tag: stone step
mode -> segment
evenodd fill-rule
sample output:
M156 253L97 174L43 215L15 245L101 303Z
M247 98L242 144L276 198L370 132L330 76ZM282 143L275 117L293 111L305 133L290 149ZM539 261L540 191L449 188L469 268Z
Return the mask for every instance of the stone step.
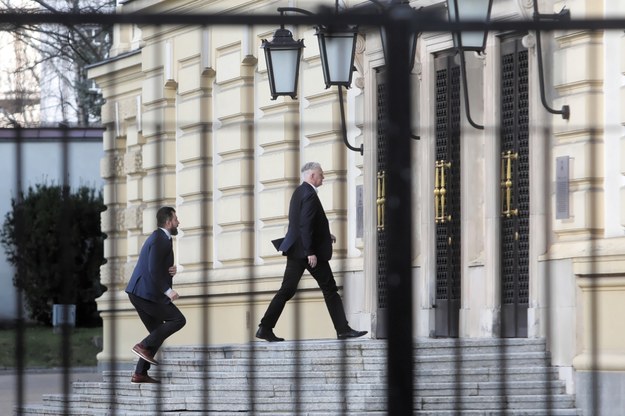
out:
M478 368L462 369L451 372L447 369L415 369L415 382L424 381L435 383L468 381L479 382L504 382L542 380L558 380L558 369L543 366L529 367L523 366L504 369L490 368ZM276 371L242 371L238 372L228 371L179 371L169 367L161 369L163 365L150 372L152 376L164 382L175 384L204 384L206 379L210 382L218 382L230 385L235 385L252 379L261 381L270 380L276 383L290 382L296 378L294 372ZM300 383L316 384L321 383L339 384L343 381L371 383L380 382L385 382L386 378L382 371L368 370L353 370L347 367L344 371L338 370L307 372L299 372ZM130 371L121 371L115 372L103 371L103 381L107 383L114 382L127 383L131 375Z
M43 405L33 405L26 409L21 414L25 416L146 416L145 411L111 410L102 410L81 408L71 409L67 412L61 408L50 408ZM347 411L340 414L346 416L387 416L387 411L382 411L378 412L368 411L364 412L360 411L354 412ZM292 410L285 412L280 412L272 411L266 412L254 411L253 416L293 416L294 412ZM167 416L207 416L206 411L183 411L181 412L168 412ZM211 411L210 415L227 416L243 416L247 415L252 416L251 412L244 413L235 411ZM320 412L313 411L309 412L299 412L299 416L337 416L337 412L333 411L329 412ZM550 413L556 416L560 416L560 413ZM561 416L576 416L574 415L564 414Z
M285 412L292 411L298 407L303 411L340 412L342 408L353 412L384 411L386 407L386 393L382 390L373 394L356 397L344 396L339 394L322 396L317 394L297 397L297 400L285 400L285 396L265 397L254 397L253 404L249 397L210 397L208 401L200 396L189 396L155 399L150 397L117 396L115 402L120 408L133 411L142 411L149 413L194 411L217 412L272 412ZM448 396L431 397L415 396L415 410L430 411L460 411L464 410L501 411L512 409L528 411L532 410L575 409L573 398L566 395L544 395L520 396L509 395L505 396L464 397ZM74 395L69 396L67 401L71 407L86 409L111 409L110 401L99 399L90 395ZM49 395L44 398L44 403L53 408L64 408L64 402L62 395Z
M140 415L162 413L181 416L210 415L301 415L318 416L343 415L376 416L386 414L387 404L386 365L387 353L385 341L359 339L346 341L326 340L275 343L257 342L240 345L168 347L159 357L162 365L152 368L150 374L164 383L157 385L134 385L130 383L131 371L104 371L103 382L75 382L67 400L61 395L44 395L44 405L27 406L22 415ZM530 416L579 416L573 397L565 394L565 383L558 379L558 370L549 366L550 357L543 340L501 339L487 340L428 340L415 341L414 414L424 416L492 416L497 415Z
M148 396L116 396L115 403L119 408L132 411L142 411L146 414L179 412L186 411L223 412L280 412L287 412L292 411L298 406L305 411L312 411L339 412L342 406L347 406L348 410L365 412L370 410L383 411L385 407L385 399L384 392L380 389L380 395L355 398L350 401L339 395L324 397L321 402L318 395L301 397L296 400L285 400L285 396L265 397L254 397L253 404L249 397L209 397L207 401L203 396L162 397L158 400ZM44 395L44 404L51 408L63 408L66 401L72 407L93 410L102 410L111 409L110 401L90 395L82 395L72 394L66 400L60 395Z
M278 384L265 382L248 382L237 385L231 385L223 383L208 383L204 386L200 384L161 384L161 386L135 385L85 382L73 384L73 394L80 395L102 396L109 402L111 396L128 396L157 397L166 398L184 396L195 396L218 395L226 397L273 397L277 396L300 397L311 395L343 395L349 398L372 394L384 395L386 391L386 385L382 383L370 384L360 383L332 384L306 383L301 380L299 384L292 381ZM565 383L559 380L545 382L533 381L500 383L496 382L480 382L440 383L416 382L414 388L415 394L421 396L438 396L447 395L451 392L455 397L464 396L485 396L506 394L511 395L540 395L548 392L552 394L565 394ZM50 395L46 397L53 397L60 400L61 395Z
M506 409L508 410L495 412L488 410L454 410L432 411L414 411L413 416L503 416L501 415L510 416L584 416L581 411L574 409L550 409L546 410L542 409L532 409L528 410L522 409Z
M221 412L226 411L249 412L256 410L263 412L286 412L293 409L295 401L303 411L340 412L343 406L352 411L384 411L386 407L385 388L374 390L360 390L358 395L352 390L344 394L337 392L330 394L328 389L313 392L297 394L290 390L274 391L272 396L226 395L211 397L200 395L184 395L177 397L161 396L157 401L151 395L139 396L116 396L114 401L118 407L126 410L150 412L200 411ZM564 394L534 395L481 396L415 396L415 410L432 411L474 410L495 411L506 409L524 410L567 409L576 409L573 398ZM78 407L99 410L112 408L110 397L73 394L66 400L73 409ZM46 395L43 402L53 408L62 408L65 402L63 395ZM323 402L319 402L319 397L323 397Z
M453 396L421 397L419 396L415 397L416 410L442 410L446 411L455 410L500 410L515 409L528 411L533 410L564 409L575 409L575 403L572 396L563 394L557 395L546 395L533 395L529 396L523 395L490 396L478 397L473 396L460 398Z
M456 410L446 411L414 411L413 416L499 416L503 414L507 416L582 416L582 412L574 409L552 409L548 410L534 409L529 410L517 409L511 409L509 410L496 412L480 410L476 410L460 411ZM79 408L71 409L67 412L62 408L52 408L41 405L31 405L20 414L26 416L144 416L147 414L143 411L132 411L116 409L114 411L110 409L103 410ZM340 413L345 416L387 416L387 411L359 411L353 412L348 411ZM253 416L293 416L293 411L281 412L272 411L266 412L255 411ZM206 416L206 412L202 411L186 411L182 412L169 412L167 416ZM309 411L311 412L298 412L302 416L337 416L337 412ZM228 411L221 412L212 412L211 415L226 416L242 416L247 413Z
M217 371L215 370L238 372L254 370L261 371L266 367L273 368L279 367L286 372L292 373L297 369L302 372L311 371L329 371L340 369L342 365L348 368L358 370L366 370L385 371L387 363L387 358L378 356L364 357L349 357L318 356L320 357L280 358L256 358L253 362L246 358L216 358L206 361L202 359L167 358L159 360L163 366L175 368L181 371ZM416 370L422 369L443 368L454 370L465 368L480 368L484 367L497 368L505 368L509 366L518 366L519 361L529 366L547 366L550 356L545 352L509 352L501 357L494 356L489 354L475 354L459 356L451 355L423 355L414 358L414 366Z
M340 357L343 353L347 356L374 356L385 357L387 351L386 342L382 340L359 339L346 341L328 340L287 341L278 343L256 342L239 345L220 345L206 346L198 345L166 347L160 353L166 358L171 355L177 358L200 359L204 360L220 358L228 359L237 358L249 358L253 356L257 359L277 357L282 358L321 356ZM420 339L415 342L414 347L415 356L425 355L452 355L461 356L475 354L488 354L501 355L512 349L517 352L545 352L545 344L543 340L531 339L443 339L436 340L427 339Z

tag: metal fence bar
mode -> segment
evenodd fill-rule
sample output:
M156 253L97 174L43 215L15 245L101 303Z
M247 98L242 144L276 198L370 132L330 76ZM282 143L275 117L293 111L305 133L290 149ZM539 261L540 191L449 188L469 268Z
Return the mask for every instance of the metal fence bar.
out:
M164 25L174 25L178 24L200 26L213 25L222 26L273 25L287 24L307 26L341 24L375 27L394 23L395 18L385 14L356 12L348 10L339 14L323 9L320 13L312 15L245 14L214 13L210 14L198 13L192 14L170 13L146 13L121 14L61 12L49 13L22 13L10 12L0 13L0 23L15 26L30 24L42 24L57 23L65 25L90 24L102 25L125 24ZM410 19L420 32L449 32L476 31L509 32L573 30L618 30L625 29L625 18L551 20L499 20L486 22L469 20L461 22L450 21L426 12L413 15Z
M200 161L201 166L199 170L201 175L199 181L201 193L200 198L203 204L210 201L210 190L212 187L208 179L210 176L210 170L209 161L211 157L209 153L211 149L209 145L209 140L213 137L210 129L211 123L209 109L204 91L201 103L201 109L200 120L201 124ZM202 295L204 299L210 299L210 269L209 267L211 255L208 251L210 247L210 236L208 230L204 230L200 242L200 251L201 249L200 261L202 269L201 273L202 291ZM210 358L210 352L208 348L204 348L201 355L203 364L202 371L203 372L201 384L202 398L202 408L207 412L210 408L210 399L211 371L208 365ZM201 338L203 345L207 346L211 343L210 332L210 322L211 314L208 301L204 301L201 310L202 323L202 334ZM202 227L208 227L210 220L207 209L200 210L200 223ZM253 387L254 382L253 377L250 382Z
M18 416L23 415L25 380L24 374L25 368L25 322L24 315L23 292L19 286L17 289L16 310L16 337L15 341L16 355L16 365L17 375L15 380L16 390L15 394L16 412ZM22 130L19 126L15 126L15 198L16 204L20 203L22 199L23 185L23 149ZM15 226L17 238L23 238L24 220L23 215L16 211ZM18 275L23 274L23 265L18 261L17 270Z
M389 137L387 143L387 152L389 163L387 169L385 230L386 229L388 301L388 415L393 416L403 416L413 414L413 345L412 254L412 205L411 134L410 113L411 115L410 78L408 73L409 43L411 29L409 21L398 18L396 22L385 26L387 36L390 47L387 84L389 97L387 119L387 129Z
M61 193L62 199L60 217L57 221L57 232L59 236L60 256L60 268L62 276L71 276L74 272L72 267L74 259L71 258L72 248L72 243L69 232L72 220L71 215L71 196L70 183L68 129L67 125L62 125L61 154L60 167L61 181ZM62 293L60 299L61 307L63 316L60 323L62 336L60 353L62 357L62 382L63 408L65 413L69 415L71 403L69 399L71 387L71 348L70 344L73 329L68 322L69 311L66 306L76 302L77 291L74 285L65 284L62 289Z

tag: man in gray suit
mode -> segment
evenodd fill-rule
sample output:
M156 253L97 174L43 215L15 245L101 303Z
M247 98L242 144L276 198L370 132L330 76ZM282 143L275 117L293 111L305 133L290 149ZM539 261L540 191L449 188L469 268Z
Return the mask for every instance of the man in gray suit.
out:
M175 210L171 207L162 207L157 212L156 216L158 228L146 240L141 250L138 261L127 287L126 291L141 320L149 332L148 336L134 346L132 350L139 358L135 371L131 378L132 384L145 383L160 383L148 375L151 364L158 365L154 357L164 340L187 324L184 316L172 301L179 298L178 293L172 289L172 279L176 272L172 244L172 236L177 235L179 223Z
M315 279L322 291L326 305L339 339L353 338L365 335L368 331L356 331L349 327L345 314L342 302L329 262L332 256L332 245L337 239L330 233L328 220L317 194L317 188L322 185L324 177L320 164L316 162L308 162L301 169L303 181L296 189L291 198L289 209L289 223L286 237L273 241L277 249L287 256L287 263L281 287L272 300L260 323L256 337L271 342L283 341L284 339L276 336L273 331L287 301L295 295L298 283L306 269Z

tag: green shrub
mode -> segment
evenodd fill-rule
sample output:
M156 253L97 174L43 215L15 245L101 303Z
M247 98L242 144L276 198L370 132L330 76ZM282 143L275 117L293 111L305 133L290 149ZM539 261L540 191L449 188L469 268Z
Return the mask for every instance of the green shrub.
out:
M104 209L102 193L88 187L81 187L73 193L68 187L39 184L11 200L12 210L7 213L0 234L0 241L4 247L9 261L15 268L14 285L22 290L30 318L47 325L52 323L52 304L76 304L76 326L97 326L101 324L95 300L106 290L100 283L100 265L104 263L103 250L103 236L100 226L100 214Z

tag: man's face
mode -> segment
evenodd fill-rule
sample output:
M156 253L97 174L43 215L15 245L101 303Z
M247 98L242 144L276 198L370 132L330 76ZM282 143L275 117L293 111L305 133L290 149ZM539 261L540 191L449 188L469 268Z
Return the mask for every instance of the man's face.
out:
M312 170L311 177L312 184L316 187L318 187L322 185L324 177L323 170L319 168L320 169L316 169Z
M165 228L169 231L171 235L177 235L178 231L179 221L175 212L172 215L171 219L168 220L165 224Z

